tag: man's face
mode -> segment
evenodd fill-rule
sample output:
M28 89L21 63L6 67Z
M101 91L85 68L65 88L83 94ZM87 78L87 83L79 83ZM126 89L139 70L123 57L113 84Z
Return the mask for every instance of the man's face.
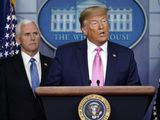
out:
M90 16L84 21L84 27L82 28L82 32L86 35L89 40L96 45L99 46L105 43L108 39L108 26L107 15L101 14L100 15L96 15Z
M21 50L29 55L35 55L37 52L39 47L40 41L40 35L38 29L34 23L30 23L28 24L22 25L21 29L21 33L19 36L18 34L17 41L20 45L21 46Z

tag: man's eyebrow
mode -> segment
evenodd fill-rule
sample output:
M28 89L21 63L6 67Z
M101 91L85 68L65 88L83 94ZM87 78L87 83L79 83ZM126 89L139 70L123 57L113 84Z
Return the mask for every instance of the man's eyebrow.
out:
M23 32L25 33L21 33L24 34L30 34L30 32Z

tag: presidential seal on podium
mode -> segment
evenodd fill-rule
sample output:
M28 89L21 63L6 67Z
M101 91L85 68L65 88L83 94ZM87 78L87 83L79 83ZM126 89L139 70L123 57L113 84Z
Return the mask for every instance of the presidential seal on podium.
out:
M111 108L109 103L107 99L102 96L94 94L90 94L92 95L89 95L83 98L80 103L78 107L78 113L81 120L108 120L111 112Z

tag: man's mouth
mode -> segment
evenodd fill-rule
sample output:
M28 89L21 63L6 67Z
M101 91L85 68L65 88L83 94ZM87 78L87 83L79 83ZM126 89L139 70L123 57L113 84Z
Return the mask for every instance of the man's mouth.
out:
M99 35L103 37L105 34L105 32L100 32Z

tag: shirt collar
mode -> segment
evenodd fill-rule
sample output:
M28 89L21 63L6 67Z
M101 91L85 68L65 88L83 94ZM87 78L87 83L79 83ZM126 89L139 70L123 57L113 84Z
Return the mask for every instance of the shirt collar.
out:
M35 61L39 63L40 61L40 53L38 52L32 57L27 54L25 52L21 51L22 57L25 65L27 65L29 62L31 58L35 58L33 59L37 60Z
M93 52L94 52L97 47L96 45L91 42L89 42L91 41L87 39L87 41L88 51ZM100 46L104 52L107 52L108 45L108 41L107 41L102 45Z

